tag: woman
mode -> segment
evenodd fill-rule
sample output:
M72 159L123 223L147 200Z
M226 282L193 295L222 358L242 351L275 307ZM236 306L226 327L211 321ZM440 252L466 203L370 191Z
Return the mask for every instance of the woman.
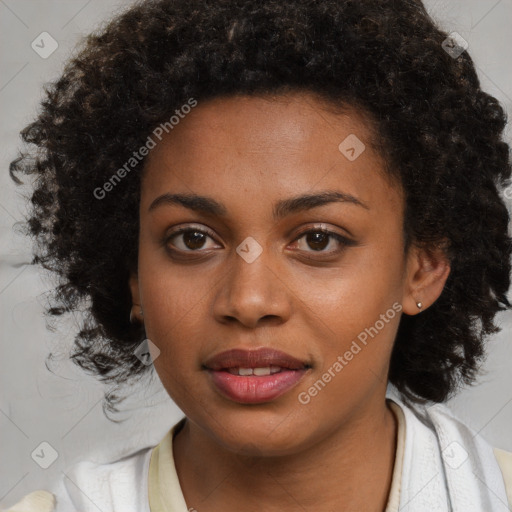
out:
M463 384L474 381L488 335L497 332L494 316L509 305L511 241L507 233L509 216L500 194L511 176L509 148L501 136L507 120L498 101L481 90L471 58L458 42L436 27L419 0L383 1L156 1L139 2L92 37L49 91L38 119L23 131L25 141L35 146L12 164L11 175L37 174L28 233L37 239L35 262L61 276L50 312L59 315L87 303L86 319L75 344L74 361L106 382L120 384L155 369L167 392L185 414L158 445L105 465L86 461L74 465L52 491L29 496L12 510L188 511L251 510L504 511L512 501L512 454L494 448L441 405Z

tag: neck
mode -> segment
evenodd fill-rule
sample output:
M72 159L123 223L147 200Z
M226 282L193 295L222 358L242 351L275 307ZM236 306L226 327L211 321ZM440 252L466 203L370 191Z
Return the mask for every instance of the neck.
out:
M253 511L284 512L312 508L319 510L364 510L368 512L381 512L385 510L391 484L396 448L397 422L393 413L384 400L378 410L373 409L344 424L306 449L292 455L276 457L245 457L227 450L195 425L188 421L174 439L173 447L176 469L187 505L203 512L227 511L240 509L240 503L244 504L244 510Z

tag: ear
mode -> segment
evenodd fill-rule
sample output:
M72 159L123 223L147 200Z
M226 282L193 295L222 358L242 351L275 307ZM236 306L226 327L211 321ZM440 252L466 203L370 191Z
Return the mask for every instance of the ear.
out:
M410 315L414 315L431 306L438 298L441 294L443 290L451 269L449 259L442 245L428 248L421 248L414 245L410 247L407 261L406 278L404 284L403 307L403 313ZM417 306L421 302L421 308Z
M129 286L131 291L132 303L134 305L140 306L141 304L140 297L140 293L138 279L138 274L137 274L133 272L130 273L129 282Z

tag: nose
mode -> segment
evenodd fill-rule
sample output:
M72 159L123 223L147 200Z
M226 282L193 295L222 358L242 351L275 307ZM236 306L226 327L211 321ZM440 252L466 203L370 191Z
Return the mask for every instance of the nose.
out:
M283 271L279 272L276 262L277 257L268 250L263 250L256 259L245 258L235 251L227 263L224 277L219 284L219 290L215 297L213 306L215 319L222 323L237 322L248 328L254 328L261 324L278 325L285 322L289 318L291 310L291 293L284 280Z

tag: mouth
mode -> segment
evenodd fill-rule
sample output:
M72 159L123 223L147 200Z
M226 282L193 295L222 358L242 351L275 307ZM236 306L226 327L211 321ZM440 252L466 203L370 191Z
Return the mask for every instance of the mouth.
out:
M277 398L295 387L311 367L308 363L299 360L283 352L268 348L262 348L255 350L235 349L223 352L211 358L202 366L209 374L214 388L223 396L238 403L253 404L269 402Z

